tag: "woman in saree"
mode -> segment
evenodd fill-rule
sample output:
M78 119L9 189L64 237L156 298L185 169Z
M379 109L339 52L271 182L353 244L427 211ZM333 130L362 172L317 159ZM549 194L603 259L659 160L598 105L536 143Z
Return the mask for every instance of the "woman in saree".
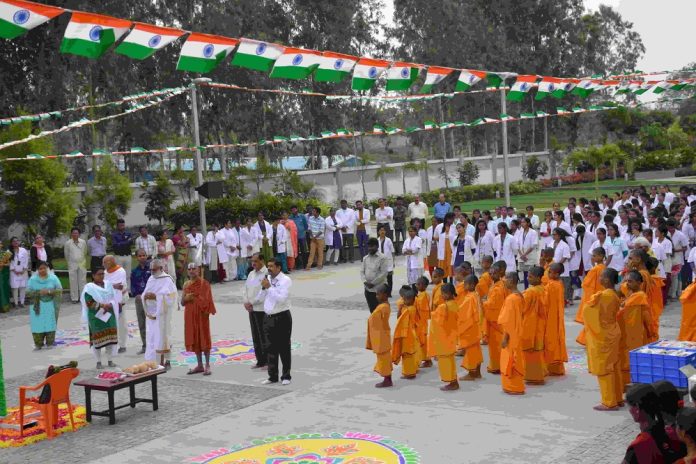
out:
M187 269L189 249L189 240L185 232L184 226L179 226L172 238L172 241L175 247L175 257L176 279L177 288L180 289L183 287L183 283L187 280Z
M82 313L82 322L88 324L90 346L97 362L95 367L102 370L101 348L106 348L108 367L116 367L111 358L118 350L118 340L117 325L119 306L115 298L115 294L111 283L104 281L104 269L100 267L94 269L92 276L93 282L86 284L81 297Z
M62 298L62 287L59 279L52 273L46 262L38 262L37 271L29 280L27 286L27 297L29 305L30 326L35 346L34 350L41 350L44 346L49 349L54 345L57 322L57 316Z

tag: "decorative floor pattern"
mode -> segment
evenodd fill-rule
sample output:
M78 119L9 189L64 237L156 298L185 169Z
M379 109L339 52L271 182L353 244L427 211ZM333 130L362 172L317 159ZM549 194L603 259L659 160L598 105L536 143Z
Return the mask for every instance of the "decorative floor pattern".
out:
M352 432L327 434L311 433L270 437L235 446L229 449L224 448L212 451L204 455L188 459L188 462L202 464L416 464L421 463L418 454L408 446L378 435Z
M89 333L87 327L81 327L74 329L60 329L56 331L56 339L55 339L57 346L63 347L84 346L89 346ZM128 338L131 339L138 337L139 339L139 330L137 321L128 321Z
M12 429L0 428L0 449L26 446L47 439L47 434L40 421L38 426L24 430L24 436L20 436L19 430ZM60 435L67 432L72 432L72 428L69 417L67 404L62 404L58 406L58 420L55 429L56 436ZM79 405L73 405L73 417L75 424L76 431L88 424L86 421L86 411L84 407ZM16 424L20 423L19 418L19 408L9 408L7 417L0 422L4 422Z
M252 364L256 362L255 354L252 340L236 339L224 339L213 342L210 357L210 361L211 365L220 366L233 363ZM197 366L197 361L195 353L186 351L179 351L171 362L172 366L184 367ZM301 343L293 342L290 348L294 351L301 347Z

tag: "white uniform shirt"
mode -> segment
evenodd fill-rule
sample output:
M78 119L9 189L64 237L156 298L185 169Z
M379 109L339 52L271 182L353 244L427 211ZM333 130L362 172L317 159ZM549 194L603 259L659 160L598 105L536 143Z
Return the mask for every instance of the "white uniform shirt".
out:
M418 236L414 236L414 238L410 238L410 235L404 242L402 246L402 255L406 250L411 252L414 254L406 255L406 265L407 269L412 269L423 268L423 262L422 253L421 249L423 245L423 240Z
M684 262L685 253L688 251L689 241L686 235L677 229L670 237L672 242L673 248L673 254L672 259L673 265L682 265ZM678 252L674 250L681 249L682 251Z
M605 241L610 243L613 249L613 254L610 262L608 266L609 267L619 272L623 270L625 266L625 261L624 252L628 252L628 248L626 242L622 238L618 237L614 239L607 237Z
M569 244L563 240L561 240L555 245L554 252L553 263L563 263L564 267L564 272L559 276L564 277L570 277L570 262L571 254Z
M671 263L670 256L672 253L672 242L666 238L660 243L657 238L655 238L651 247L655 255L655 257L659 262L656 273L659 277L664 278L666 277L666 272L671 272Z
M495 259L505 261L507 266L506 272L516 272L516 267L515 254L517 250L517 244L513 236L508 233L502 241L501 239L501 235L497 235L493 240L493 250L495 255Z
M394 215L392 207L386 206L383 208L377 208L375 211L375 219L378 224L387 223L389 224L390 229L393 229L393 217Z
M325 230L324 234L325 240L325 244L329 247L334 247L333 234L334 231L343 227L343 223L338 219L338 213L337 212L334 219L329 216L325 219Z
M241 257L251 257L255 253L259 252L260 250L257 245L257 239L255 230L253 228L242 227L240 230L240 237Z
M408 206L408 216L410 219L417 218L424 220L427 218L428 211L428 207L424 202L420 201L418 204L411 202Z
M480 235L478 241L475 243L474 262L480 265L481 261L484 256L494 256L493 249L493 244L494 236L491 232L487 230L484 234Z
M290 310L291 308L289 297L289 291L292 285L291 279L286 275L281 272L274 278L269 276L271 286L267 289L262 289L256 299L259 303L263 297L263 304L264 312L269 315L277 314L281 312Z
M387 261L387 265L389 272L394 271L394 257L395 249L392 240L388 237L385 236L384 239L378 237L379 245L378 251L385 256Z
M596 248L604 248L606 255L605 262L609 262L614 253L614 248L611 244L610 239L606 237L603 244L600 244L599 240L596 240L592 243L591 250L593 250Z
M521 254L531 250L531 251L526 257L525 264L532 265L536 265L538 262L538 246L539 244L538 235L536 231L530 227L528 231L520 228L517 238L518 253Z
M444 224L438 224L435 230L433 235L437 240L437 245L438 251L437 256L438 260L445 260L445 250L446 238L449 237L450 247L456 237L456 227L452 224L449 229L449 233L446 235L443 231Z
M355 234L356 220L355 210L348 208L344 209L338 209L335 214L336 219L343 225L340 227L346 227L346 234Z
M251 303L253 307L253 311L262 312L264 311L263 302L266 296L266 292L261 292L261 282L268 273L267 268L264 266L259 272L250 267L244 287L242 296L243 298L243 303Z
M542 249L547 248L553 248L553 240L552 233L556 226L556 222L552 220L549 224L545 221L541 223L539 231L540 239L540 246Z

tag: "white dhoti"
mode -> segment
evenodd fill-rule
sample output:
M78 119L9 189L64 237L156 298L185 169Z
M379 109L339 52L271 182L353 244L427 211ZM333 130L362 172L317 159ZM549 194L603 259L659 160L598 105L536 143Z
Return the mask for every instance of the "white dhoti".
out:
M236 259L230 256L227 262L223 263L223 266L226 274L225 281L237 280L237 263Z
M119 347L124 348L126 347L128 336L128 329L126 313L125 307L121 307L119 313L117 323L118 338L118 342Z
M147 318L146 325L146 348L144 357L146 361L154 361L159 362L157 355L157 349L160 345L160 337L159 320Z
M128 291L127 274L124 268L119 266L111 272L105 271L105 281L109 282L113 285L122 285L122 290L114 289L114 298L117 304L116 313L117 321L118 343L119 348L126 348L128 336L127 317L126 319L125 307L128 297Z
M146 326L146 345L145 360L150 361L159 361L159 357L164 357L165 362L170 360L171 354L172 312L178 309L178 296L176 286L172 277L164 273L156 277L151 275L143 294L154 293L156 297L155 301L151 299L146 300L145 309L147 315L156 317L153 319L147 317Z

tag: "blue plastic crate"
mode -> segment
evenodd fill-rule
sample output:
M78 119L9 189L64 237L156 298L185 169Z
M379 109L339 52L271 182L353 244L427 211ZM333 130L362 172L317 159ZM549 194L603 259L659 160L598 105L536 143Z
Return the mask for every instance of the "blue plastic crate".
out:
M643 353L637 352L644 347L629 352L631 379L633 383L651 383L660 380L667 380L677 387L685 388L688 387L688 380L684 374L678 369L689 364L696 364L696 350L685 350L694 352L688 356L671 356L668 354L655 354ZM678 350L679 348L658 347L667 351L674 350Z

